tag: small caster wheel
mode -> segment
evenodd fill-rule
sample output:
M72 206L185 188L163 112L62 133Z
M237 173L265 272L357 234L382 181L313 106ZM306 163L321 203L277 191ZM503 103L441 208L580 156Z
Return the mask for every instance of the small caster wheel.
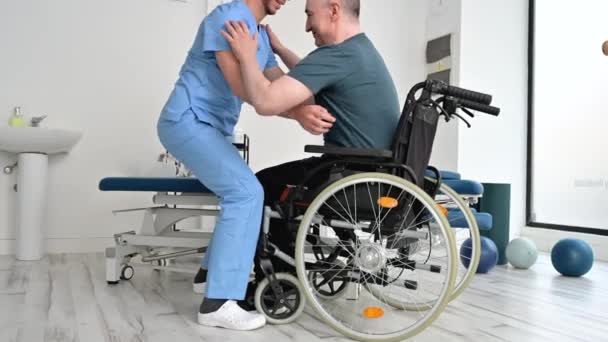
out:
M304 293L298 279L292 275L287 273L275 273L279 293L276 293L271 284L269 278L263 279L257 287L255 294L255 306L257 310L265 315L268 322L272 324L286 324L292 322L297 319L304 309L305 303Z
M325 272L325 274L318 272L309 272L309 282L315 290L315 294L322 299L331 300L340 298L345 294L349 284L347 280L342 277L337 276L336 272L331 273ZM339 273L342 270L338 270Z
M131 280L134 274L134 270L132 266L127 265L122 268L121 274L120 278L123 280Z
M120 282L118 281L107 281L107 284L110 285L116 285Z

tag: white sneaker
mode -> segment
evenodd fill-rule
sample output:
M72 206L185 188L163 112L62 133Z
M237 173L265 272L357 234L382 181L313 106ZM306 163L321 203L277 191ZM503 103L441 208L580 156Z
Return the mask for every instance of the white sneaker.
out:
M252 330L260 328L264 326L266 322L265 316L256 312L248 312L239 307L237 303L233 300L228 300L216 311L204 314L198 312L198 323L205 326L218 327L235 330Z

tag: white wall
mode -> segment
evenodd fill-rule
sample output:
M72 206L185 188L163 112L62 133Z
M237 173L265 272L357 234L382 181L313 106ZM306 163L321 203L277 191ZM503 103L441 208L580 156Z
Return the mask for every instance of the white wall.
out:
M110 237L117 229L133 229L134 220L114 220L110 212L113 208L142 206L141 195L122 195L99 193L96 185L104 175L147 175L156 165L155 160L161 149L156 137L155 120L170 90L205 9L204 0L193 0L186 3L162 0L60 0L51 2L39 0L11 0L0 2L0 43L3 52L0 65L0 107L4 117L8 118L9 112L15 105L22 105L26 115L49 114L43 126L77 129L84 132L82 140L69 155L52 157L50 162L49 213L46 227L51 251L66 248L86 248L96 243L98 237ZM10 190L17 178L1 175L0 183L0 252L10 252L15 234L14 209L15 194ZM14 158L3 154L2 161Z
M0 43L3 53L0 59L0 118L8 118L14 105L23 106L26 115L49 114L44 126L76 129L84 131L83 138L70 154L50 158L49 214L46 226L49 252L60 252L100 250L111 244L112 234L137 228L141 214L130 214L113 217L110 210L150 205L150 194L104 193L97 191L98 180L106 176L142 176L169 172L155 161L161 149L156 136L155 125L158 114L170 91L205 10L205 0L174 1L162 0L5 0L0 3ZM363 1L362 18L364 28L384 56L402 98L413 84L424 78L424 43L427 6L425 0L385 0L381 2ZM252 167L256 170L280 162L305 156L302 151L304 143L320 143L320 139L305 134L296 123L281 119L260 118L246 108L239 123L252 138ZM269 21L289 45L302 54L313 49L312 40L304 31L304 0L292 0L276 18ZM16 181L15 176L0 175L0 254L12 253L15 233L14 210L16 197L11 188ZM0 153L0 167L14 160L14 156Z
M427 2L428 12L426 26L426 37L428 41L450 34L452 35L451 47L452 49L451 58L452 62L450 80L451 84L455 85L459 85L460 65L460 36L461 14L461 0L432 0ZM436 138L430 163L434 166L446 170L458 170L458 141L459 127L464 124L457 120L453 120L447 123L441 119L437 132Z
M502 182L511 184L511 236L518 236L525 224L527 111L527 60L528 28L528 0L462 0L460 83L463 87L492 94L494 98L493 104L501 108L501 114L498 118L480 114L473 120L471 129L461 128L459 132L458 163L459 169L466 177L485 182Z

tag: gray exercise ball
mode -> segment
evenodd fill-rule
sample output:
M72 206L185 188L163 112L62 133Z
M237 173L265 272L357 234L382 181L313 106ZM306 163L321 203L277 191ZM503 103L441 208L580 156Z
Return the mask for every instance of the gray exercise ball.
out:
M512 266L516 268L523 269L527 269L531 267L536 261L538 257L538 251L536 246L534 242L527 238L519 237L521 238L516 238L509 242L506 248L505 254L507 259Z

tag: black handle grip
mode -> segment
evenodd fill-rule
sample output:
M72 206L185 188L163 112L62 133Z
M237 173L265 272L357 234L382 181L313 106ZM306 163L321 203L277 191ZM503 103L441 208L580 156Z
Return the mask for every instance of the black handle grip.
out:
M476 102L470 101L463 99L458 99L458 103L462 106L473 110L486 113L491 115L498 116L500 112L500 108L483 104Z
M445 89L444 95L456 97L462 99L471 101L479 103L479 104L488 105L492 102L492 96L488 94L481 93L453 86L447 86L447 89Z

